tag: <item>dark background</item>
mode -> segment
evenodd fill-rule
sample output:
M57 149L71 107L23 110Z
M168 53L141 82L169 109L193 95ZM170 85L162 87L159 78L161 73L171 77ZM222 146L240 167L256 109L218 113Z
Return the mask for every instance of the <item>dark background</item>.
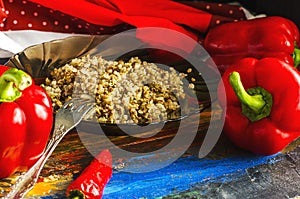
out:
M299 28L300 26L300 0L246 0L244 1L242 0L236 2L239 2L245 7L256 14L257 14L277 15L288 18L295 22ZM226 3L231 2L233 1L221 0L217 0L209 2L215 2Z

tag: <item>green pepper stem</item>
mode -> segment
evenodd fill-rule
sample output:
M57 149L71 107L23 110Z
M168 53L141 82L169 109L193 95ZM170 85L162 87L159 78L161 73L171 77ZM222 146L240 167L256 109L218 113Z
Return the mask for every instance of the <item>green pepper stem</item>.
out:
M68 195L67 198L68 199L84 199L86 198L83 192L77 189L73 190L70 190Z
M253 96L248 94L243 85L241 81L240 76L238 72L234 72L230 74L229 80L232 87L239 100L245 105L249 107L250 109L256 113L260 113L261 109L265 106L266 102L264 100L262 95L258 94Z
M299 50L296 46L294 49L293 56L294 63L294 67L297 68L300 63L300 48Z
M4 72L0 77L0 102L12 102L14 101L22 95L22 91L28 87L32 84L32 79L30 75L23 71L15 68L13 68Z

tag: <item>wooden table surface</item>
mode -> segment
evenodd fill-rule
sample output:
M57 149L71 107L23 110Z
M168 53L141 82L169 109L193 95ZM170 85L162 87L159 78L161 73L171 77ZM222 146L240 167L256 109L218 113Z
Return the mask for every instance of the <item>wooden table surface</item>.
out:
M126 167L136 163L136 159L113 159L114 171L111 179L105 188L103 198L107 199L122 198L276 198L280 199L287 198L295 198L300 195L300 152L299 141L295 142L283 152L270 156L259 156L251 154L236 148L222 135L214 148L205 158L198 159L198 151L204 136L207 125L203 125L199 129L198 133L193 143L189 148L184 155L170 165L156 171L144 173L133 173L121 171ZM29 192L25 198L64 198L66 189L69 183L79 175L83 168L87 166L93 157L90 152L86 148L87 144L85 137L95 143L95 134L87 132L80 132L80 137L77 130L73 130L65 137L46 164L41 174L39 181L31 192ZM176 132L166 131L161 134L154 139L148 138L140 142L136 142L129 136L108 136L112 142L123 149L141 151L161 146L170 141ZM1 180L0 185L0 193L3 197L17 175L10 178ZM209 121L210 117L210 111L201 113L202 122L205 123ZM97 141L99 144L92 144L97 150L107 147L107 143ZM81 139L85 140L83 145ZM141 159L146 158L141 155Z

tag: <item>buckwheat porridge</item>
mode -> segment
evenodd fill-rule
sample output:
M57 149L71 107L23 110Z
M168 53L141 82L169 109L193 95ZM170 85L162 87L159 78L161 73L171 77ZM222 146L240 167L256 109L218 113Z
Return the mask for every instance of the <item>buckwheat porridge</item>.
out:
M75 58L65 65L52 71L50 75L41 86L46 90L52 100L54 111L57 111L64 103L72 98L76 94L88 96L96 100L95 114L87 119L95 119L99 122L104 123L145 123L156 122L178 118L181 114L181 110L185 105L180 103L187 97L183 88L183 80L187 75L183 73L178 73L175 69L171 67L167 70L162 69L155 64L140 60L137 56L126 62L122 61L112 61L106 60L99 56L90 56L88 55L81 58ZM189 84L188 87L193 88L194 84Z

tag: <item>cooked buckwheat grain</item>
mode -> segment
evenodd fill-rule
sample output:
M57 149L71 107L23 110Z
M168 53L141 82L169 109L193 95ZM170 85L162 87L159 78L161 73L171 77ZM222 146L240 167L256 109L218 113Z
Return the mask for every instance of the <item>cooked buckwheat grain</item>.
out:
M128 62L120 61L109 61L97 56L85 56L81 58L75 58L65 65L52 71L50 75L41 86L46 90L52 100L54 111L57 111L65 102L69 100L75 95L84 95L96 99L96 105L95 114L90 119L97 119L98 122L111 123L145 123L163 121L180 117L181 106L178 102L186 98L182 79L186 77L186 74L178 73L175 69L171 67L167 70L159 68L156 64L143 61L136 57L131 58ZM194 87L191 83L188 87Z

